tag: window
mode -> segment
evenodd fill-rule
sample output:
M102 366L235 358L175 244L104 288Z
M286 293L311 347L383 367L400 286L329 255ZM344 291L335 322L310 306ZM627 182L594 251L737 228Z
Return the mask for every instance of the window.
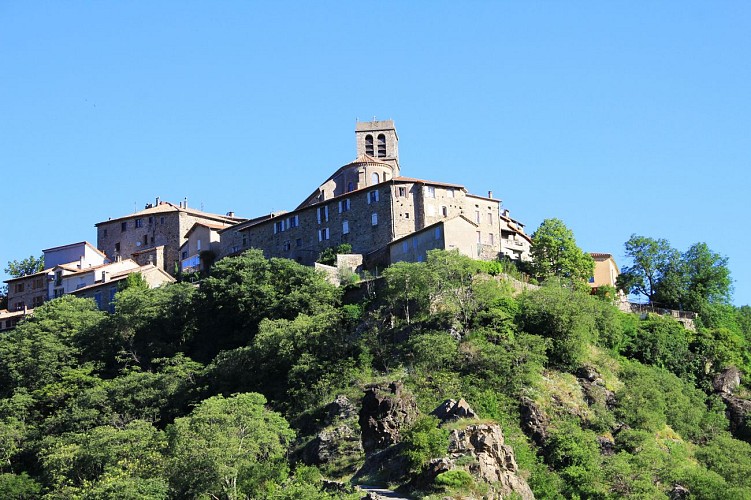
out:
M201 252L201 241L199 238L197 241L197 251Z
M120 253L120 244L118 241L115 245L115 253Z
M153 216L149 216L148 219L148 223L150 226L153 222Z
M380 182L380 178L378 173L377 172L373 172L371 176L371 184L377 184Z
M182 255L182 259L186 259L188 257L188 253L187 251L183 251L181 255Z
M348 234L349 232L349 225L348 220L344 220L342 224L342 233L344 234Z
M32 286L35 289L43 288L44 286L44 279L42 278L39 278L35 279Z
M164 225L163 224L165 223L165 219L164 217L160 217L160 224Z
M275 222L274 225L274 234L276 234L279 232L283 232L285 229L285 224L284 220L280 220L282 221Z
M386 142L385 135L383 134L379 134L377 138L378 140L378 157L381 158L386 157Z
M24 309L25 305L26 304L22 301L20 301L15 304L15 309L16 311L20 311Z
M475 214L476 223L480 223L480 212L478 211L476 211Z
M442 206L441 209L441 213L443 217L447 217L448 215L448 210L446 206Z
M404 215L406 219L409 219L410 217L410 213L405 213Z
M329 228L323 228L318 230L318 236L319 242L327 240L329 240L330 235L329 230Z
M425 186L425 197L430 198L435 198L435 187L433 186Z
M476 232L477 236L477 243L480 244L482 243L481 238L481 232L479 231Z
M299 217L297 214L289 219L290 222L289 227L293 228L299 226Z
M297 238L296 241L296 245L297 247L301 247L302 245L302 238Z
M365 154L372 156L374 156L374 149L373 136L371 135L366 135L365 140Z
M376 213L372 213L371 218L371 225L373 226L377 226L378 222L378 214Z
M15 286L15 292L18 293L22 293L24 290L24 283L17 283Z
M108 235L108 231L109 230L105 229L103 231L103 237L105 237L105 239Z
M127 222L122 222L121 225L121 232L125 232L127 229Z
M350 199L346 199L339 201L339 213L341 213L349 211L351 207L351 204Z
M44 297L42 296L37 296L33 298L32 308L33 307L37 307L42 305L44 301Z
M151 236L150 238L150 242L153 247L155 240L154 236Z
M291 248L291 242L289 241L285 241L283 245L283 250L285 251L289 251Z
M398 196L401 197L406 197L406 187L399 187L398 190Z
M489 243L490 245L494 245L494 235L495 234L491 233L489 235Z
M488 223L492 225L494 221L493 213L491 212L489 213L488 214Z
M328 206L324 206L322 207L318 207L317 212L317 221L319 224L323 221L328 222Z
M368 204L376 202L380 201L379 200L379 195L378 190L373 190L368 193Z
M141 218L135 220L135 226L136 228L140 228L143 227L143 219L139 219Z

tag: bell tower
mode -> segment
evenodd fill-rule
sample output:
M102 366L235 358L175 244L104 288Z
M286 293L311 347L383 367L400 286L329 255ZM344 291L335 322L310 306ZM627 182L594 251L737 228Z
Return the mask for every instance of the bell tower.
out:
M365 155L375 158L377 161L389 164L394 168L394 177L399 176L398 138L393 120L374 121L367 122L356 122L355 130L357 154L358 158Z

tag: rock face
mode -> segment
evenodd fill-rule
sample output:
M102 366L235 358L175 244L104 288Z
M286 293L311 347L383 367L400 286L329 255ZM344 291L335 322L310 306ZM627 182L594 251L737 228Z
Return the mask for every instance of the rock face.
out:
M740 371L735 367L729 367L714 377L712 382L714 391L719 394L726 406L726 415L730 423L730 428L731 432L735 437L751 443L751 400L738 397L733 395L740 385L741 380L740 375Z
M385 448L400 441L401 430L415 422L417 415L417 406L413 398L405 393L400 382L391 382L388 386L378 385L367 388L362 400L362 407L359 414L359 421L362 437L362 446L366 453Z
M539 447L543 447L546 443L548 439L548 428L550 424L548 417L543 413L531 399L523 397L520 403L521 428Z
M471 456L475 460L466 466L471 474L490 484L495 484L501 498L514 494L526 500L533 499L534 495L526 481L517 474L518 470L512 448L504 444L504 439L501 429L498 425L479 424L469 426L464 429L452 431L449 437L449 458L454 462L461 457ZM448 465L442 463L444 469Z
M736 391L740 384L740 371L735 367L729 367L722 372L716 375L713 379L713 387L716 392L722 394L731 395Z
M462 398L458 401L451 399L444 401L441 405L431 412L431 415L433 415L443 422L458 420L462 418L477 418L476 414L465 400Z
M325 428L318 433L305 447L302 452L301 459L307 465L321 465L346 456L361 456L363 452L359 432L355 423L356 407L344 396L340 395L326 407L326 416L324 422Z
M599 402L605 405L607 409L612 410L615 406L617 401L614 393L606 388L599 372L593 367L589 366L585 366L578 369L576 373L578 380L583 392L586 402L590 406Z

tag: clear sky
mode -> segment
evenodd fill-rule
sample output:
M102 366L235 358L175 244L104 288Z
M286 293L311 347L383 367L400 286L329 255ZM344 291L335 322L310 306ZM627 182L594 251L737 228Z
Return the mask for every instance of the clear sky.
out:
M47 2L7 0L0 2L0 180L3 214L0 218L0 263L41 253L44 248L96 238L94 223L133 212L158 197L176 203L186 197L190 207L248 217L294 207L334 170L355 158L355 119L395 119L403 175L461 184L481 196L491 190L532 233L544 218L560 217L573 231L584 250L613 253L619 265L627 265L622 244L633 234L666 238L681 252L699 240L727 258L735 283L734 304L751 304L751 199L751 2L232 2Z

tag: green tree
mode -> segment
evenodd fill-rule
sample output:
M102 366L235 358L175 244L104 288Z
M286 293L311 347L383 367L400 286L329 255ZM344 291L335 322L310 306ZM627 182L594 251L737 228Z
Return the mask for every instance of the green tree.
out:
M284 481L288 475L288 468L285 452L294 435L288 424L280 415L265 408L266 400L261 394L245 393L226 398L217 396L202 401L188 417L178 418L168 429L169 440L170 480L173 490L178 497L185 498L208 497L234 499L257 496L271 485Z
M576 244L573 232L559 219L553 218L544 220L532 236L532 246L531 253L533 261L531 265L532 271L538 279L543 280L555 276L561 278L584 281L589 279L593 275L594 269L594 260L590 255L582 251Z
M433 279L425 263L418 263L397 262L388 267L383 273L386 284L386 296L393 314L403 316L406 323L410 324L414 316L419 313L427 314L430 304L430 292L433 285Z
M727 265L728 259L710 250L706 243L696 243L683 253L679 265L671 267L657 287L656 300L671 308L688 310L702 313L709 304L727 304L730 299L732 283Z
M30 256L27 258L19 260L13 260L8 262L4 270L6 273L15 278L37 273L44 269L44 257L43 255L37 258Z
M594 314L597 300L582 292L561 286L557 283L550 281L538 290L529 292L522 297L520 318L523 329L527 332L550 339L549 361L565 370L573 370L579 367L585 355L588 344L596 342L597 332Z
M656 239L632 234L630 238L625 244L626 255L632 260L633 265L621 268L621 273L617 279L617 286L625 292L642 295L648 298L650 302L654 302L658 286L666 275L676 276L674 271L680 267L680 253L671 247L668 241L664 239Z

